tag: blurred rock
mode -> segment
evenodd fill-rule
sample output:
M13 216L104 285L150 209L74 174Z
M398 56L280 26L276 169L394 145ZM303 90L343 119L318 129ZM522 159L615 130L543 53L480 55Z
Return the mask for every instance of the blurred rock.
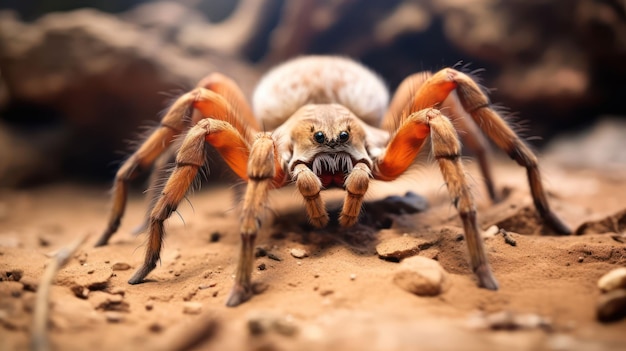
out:
M47 143L37 141L30 147L23 148L29 162L21 158L4 160L0 170L18 178L28 177L11 172L17 168L29 174L29 164L52 163L66 173L77 172L84 174L100 173L107 178L116 169L109 164L124 158L117 152L128 150L128 140L138 140L139 125L154 124L169 99L192 87L205 75L213 71L223 72L242 84L244 91L249 92L257 74L238 60L215 53L191 56L164 42L162 37L141 30L138 26L122 21L118 17L89 9L62 13L51 13L32 23L21 22L10 12L0 12L0 69L2 73L0 88L0 107L3 111L2 118L16 128L24 130L24 141L10 139L21 136L3 137L0 143L9 144L27 143L42 126L52 127L63 138L55 138ZM9 179L12 184L19 181Z
M23 22L11 11L0 12L0 121L3 125L0 139L0 184L12 185L74 174L110 179L122 157L117 153L130 151L125 140L137 140L138 126L154 123L170 98L190 88L208 72L219 71L234 78L248 95L261 72L288 58L309 53L346 55L356 58L382 75L392 90L409 74L425 70L435 70L461 62L472 62L472 68L485 68L480 83L494 90L493 101L519 112L520 120L529 121L527 134L541 136L545 141L561 131L585 124L600 115L626 115L626 105L622 102L626 89L626 5L620 0L597 1L585 0L553 2L472 0L317 1L242 0L227 4L202 0L192 4L166 1L147 2L129 10L109 5L100 8L119 12L117 16L90 9L46 14L32 22ZM23 6L13 6L31 19L36 14L26 14ZM6 151L9 145L16 145L15 156ZM459 63L459 69L471 70Z
M609 292L613 290L620 289L626 289L626 267L622 267L611 270L607 273L601 277L598 281L598 285L599 289L603 292Z
M626 289L616 289L600 296L596 311L598 320L605 322L611 322L619 320L626 317Z
M612 172L626 170L626 153L622 152L626 149L626 121L625 117L609 116L604 116L597 122L584 130L574 133L568 133L554 139L546 148L544 159L548 162L572 168L592 168Z

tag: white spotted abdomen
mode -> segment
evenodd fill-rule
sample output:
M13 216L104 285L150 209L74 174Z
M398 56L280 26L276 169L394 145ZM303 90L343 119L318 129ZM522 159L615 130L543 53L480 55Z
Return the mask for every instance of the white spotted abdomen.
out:
M387 108L389 100L389 91L380 77L362 65L347 58L332 56L305 56L291 60L272 69L261 79L253 95L253 110L264 130L273 130L283 123L301 107L307 104L316 104L337 103L343 105L369 125L374 126L379 126Z

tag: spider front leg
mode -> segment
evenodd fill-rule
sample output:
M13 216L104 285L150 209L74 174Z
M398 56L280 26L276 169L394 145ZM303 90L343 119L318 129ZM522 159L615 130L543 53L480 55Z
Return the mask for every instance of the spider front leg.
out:
M277 158L275 142L269 135L265 134L257 139L251 147L247 169L248 182L244 197L240 228L241 244L234 285L227 300L227 306L234 307L250 299L254 293L251 279L254 257L254 246L257 234L261 226L267 200L268 190L277 185L281 185L285 178Z
M305 201L305 206L307 213L309 219L313 225L319 228L326 226L329 220L329 216L326 209L324 201L320 194L322 189L322 183L318 176L308 167L304 164L299 164L295 166L292 176L295 181L296 187L303 197Z
M405 171L412 163L427 138L431 137L432 152L437 161L454 205L458 211L462 221L469 252L472 269L478 279L480 286L492 290L498 290L498 284L490 268L483 245L477 220L476 208L460 157L461 149L457 132L449 119L442 115L440 111L435 109L424 109L409 115L401 124L375 168L374 177L383 180L393 180Z
M234 171L244 169L248 158L248 146L246 141L233 126L223 120L205 119L189 130L176 157L176 166L166 184L149 217L148 230L149 239L143 264L129 280L130 285L141 283L148 274L155 268L160 256L162 241L165 233L163 223L175 210L186 194L197 174L198 170L205 162L205 141L217 149Z
M347 177L344 183L346 194L343 207L339 217L339 221L342 226L347 227L354 225L357 221L360 214L364 196L368 189L371 176L371 171L369 166L363 162L358 162Z

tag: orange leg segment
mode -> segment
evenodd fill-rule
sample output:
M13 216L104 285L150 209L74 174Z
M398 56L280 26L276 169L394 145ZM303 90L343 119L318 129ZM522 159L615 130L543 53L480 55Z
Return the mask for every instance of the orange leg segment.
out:
M176 157L176 166L165 186L150 215L148 226L148 232L149 238L144 263L128 282L132 284L139 284L155 268L160 256L163 237L165 233L163 223L177 207L184 197L192 184L200 167L205 163L205 142L209 142L220 152L227 162L236 171L243 169L247 180L245 172L249 151L246 143L235 128L226 122L219 120L205 119L189 130Z
M213 74L208 76L200 82L199 87L183 95L176 100L162 119L161 124L148 138L141 146L120 168L115 177L110 215L107 226L95 246L102 246L107 244L110 238L118 229L125 210L128 192L128 183L139 175L143 171L149 169L160 155L171 146L174 139L190 127L197 124L201 119L209 117L231 123L245 141L250 142L253 138L253 133L257 128L257 124L248 105L245 101L243 94L234 82L226 77L218 74ZM232 147L224 151L227 162L240 177L246 179L245 165L247 161L241 160L241 152L232 152ZM191 107L195 107L191 121L186 117ZM222 144L218 135L215 139L216 146ZM236 144L242 138L233 139Z
M385 180L392 180L404 171L414 161L410 157L416 155L427 137L431 137L432 153L438 162L453 203L457 209L462 221L470 255L471 266L481 286L495 291L498 287L498 283L490 270L477 221L475 205L460 157L461 148L456 131L449 119L445 117L437 109L424 109L409 115L394 137L375 168L374 178ZM403 149L410 146L416 149ZM412 135L411 130L415 131Z

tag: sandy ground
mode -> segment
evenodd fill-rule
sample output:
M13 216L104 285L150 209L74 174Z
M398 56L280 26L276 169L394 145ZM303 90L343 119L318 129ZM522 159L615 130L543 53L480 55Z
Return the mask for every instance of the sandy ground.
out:
M86 234L91 236L59 273L51 292L50 340L57 350L126 350L188 348L186 335L198 331L197 349L240 350L491 350L623 350L626 343L626 320L610 323L597 322L596 305L601 294L596 285L599 277L614 268L626 265L626 247L622 234L626 229L626 177L624 172L561 168L546 162L543 168L552 206L572 228L580 228L584 235L560 236L542 235L543 229L533 210L523 170L508 161L496 163L497 189L508 194L500 203L493 205L477 189L481 227L496 225L507 230L516 243L513 247L500 234L484 239L488 255L501 288L497 293L478 288L467 264L466 242L460 238L460 224L436 169L429 167L396 184L379 184L372 198L413 188L428 199L430 210L418 214L394 216L391 229L374 230L362 225L349 232L330 230L311 231L298 225L302 214L301 202L292 188L276 192L270 201L278 219L272 226L269 220L256 243L270 254L256 259L253 280L268 288L237 308L224 307L238 255L238 215L233 206L232 190L225 186L208 186L193 195L167 223L168 234L160 266L150 274L148 282L133 286L125 283L143 259L145 235L131 236L130 232L142 220L145 203L139 193L132 196L120 231L113 237L109 246L97 248L92 247L105 223L108 209L107 189L62 183L29 190L2 190L0 202L0 350L21 350L28 349L36 287L51 253ZM378 258L375 249L377 243L404 235L420 238L438 238L434 245L418 254L437 259L450 275L448 288L437 297L419 297L401 289L392 280L399 264ZM294 247L306 250L310 256L298 259L289 254Z

